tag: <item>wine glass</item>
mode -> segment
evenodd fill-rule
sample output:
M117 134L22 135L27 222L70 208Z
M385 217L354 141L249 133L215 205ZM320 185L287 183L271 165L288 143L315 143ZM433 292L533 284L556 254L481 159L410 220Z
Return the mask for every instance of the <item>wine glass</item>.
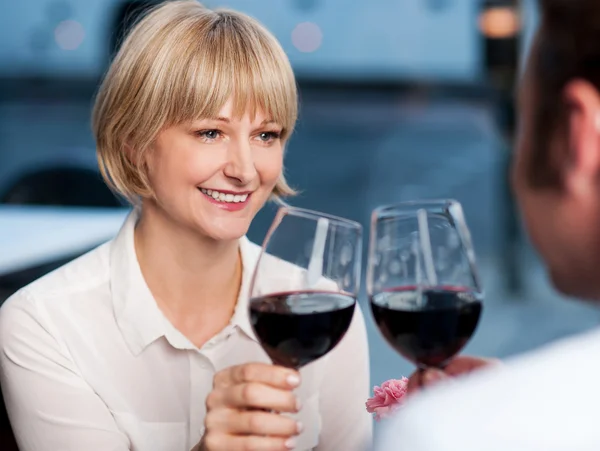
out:
M249 309L251 325L261 345L275 364L298 369L325 355L339 343L349 328L354 312L360 281L362 226L352 221L309 210L286 206L279 209L265 239L251 283Z
M461 205L453 200L430 200L409 202L377 208L372 215L367 274L367 289L374 319L382 335L395 350L418 367L421 371L428 367L441 368L464 347L475 331L481 314L483 296L475 263L475 257L469 231L465 221Z

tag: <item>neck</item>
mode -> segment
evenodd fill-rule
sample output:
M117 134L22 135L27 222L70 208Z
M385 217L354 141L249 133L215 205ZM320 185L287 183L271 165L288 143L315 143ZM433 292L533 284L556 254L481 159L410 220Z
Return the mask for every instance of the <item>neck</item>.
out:
M231 314L235 306L240 285L242 271L238 240L222 242L211 239L173 221L156 206L145 203L142 209L142 214L135 231L135 245L137 257L144 277L157 303L170 316L180 316L211 313Z

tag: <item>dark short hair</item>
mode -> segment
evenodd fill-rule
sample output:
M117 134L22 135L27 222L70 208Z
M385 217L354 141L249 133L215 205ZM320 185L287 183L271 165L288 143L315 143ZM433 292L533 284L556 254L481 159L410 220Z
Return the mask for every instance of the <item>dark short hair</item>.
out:
M531 65L535 103L533 120L534 128L534 143L529 166L530 182L535 186L555 186L560 184L560 162L567 156L550 154L561 150L550 148L551 140L566 129L566 110L563 95L564 88L572 79L584 79L600 90L600 0L539 0L541 15L541 22L535 46L531 55Z

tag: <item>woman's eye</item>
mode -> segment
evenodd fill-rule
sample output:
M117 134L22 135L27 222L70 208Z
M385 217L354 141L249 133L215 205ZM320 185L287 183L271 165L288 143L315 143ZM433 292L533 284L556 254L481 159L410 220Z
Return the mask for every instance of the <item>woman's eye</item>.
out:
M278 132L263 132L258 135L258 136L261 141L266 142L270 142L280 138L282 133Z
M197 132L197 135L207 140L214 140L220 137L220 131L215 129L210 129L208 130L202 130Z

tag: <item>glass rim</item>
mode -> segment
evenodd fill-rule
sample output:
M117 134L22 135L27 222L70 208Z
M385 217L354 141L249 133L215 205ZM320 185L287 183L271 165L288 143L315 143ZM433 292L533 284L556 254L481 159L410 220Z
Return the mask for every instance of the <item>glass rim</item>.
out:
M462 205L458 200L451 198L440 198L436 199L427 199L406 201L393 204L382 205L373 210L371 221L371 227L369 243L366 284L368 293L372 293L372 272L373 268L370 262L376 252L374 243L378 235L377 224L382 223L388 220L398 220L402 221L414 217L417 211L421 208L427 209L438 208L441 210L445 210L449 217L454 223L463 247L466 253L466 258L469 265L473 279L474 290L480 293L483 292L480 277L476 265L476 259L469 229L465 221ZM435 214L437 212L433 211L431 213Z
M449 198L444 199L433 199L413 200L390 204L382 205L373 209L372 217L376 219L383 219L406 211L407 215L411 213L409 209L417 210L419 207L427 209L433 207L437 207L441 209L448 209L451 207L459 207L461 206L460 202L455 199Z
M297 216L309 219L314 219L325 218L334 224L348 228L352 228L362 231L362 226L359 222L345 218L314 210L292 206L286 206L280 206L277 215L290 215Z

